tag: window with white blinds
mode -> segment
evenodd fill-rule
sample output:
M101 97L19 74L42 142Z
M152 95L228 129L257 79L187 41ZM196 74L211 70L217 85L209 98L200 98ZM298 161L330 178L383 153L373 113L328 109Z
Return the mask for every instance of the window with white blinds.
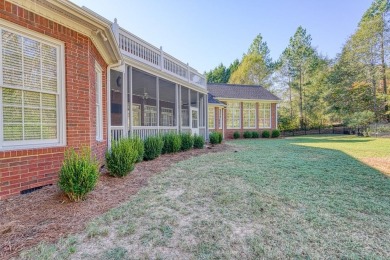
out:
M239 129L241 126L241 107L240 102L228 102L227 105L226 116L227 124L227 128L230 129Z
M258 122L259 124L259 128L271 128L271 104L267 103L260 103L259 106L259 113L258 111L259 118Z
M256 104L254 103L248 103L244 102L243 105L243 122L244 128L256 128Z
M24 145L29 146L51 144L60 144L63 140L62 136L63 134L61 127L62 112L60 108L62 104L62 92L60 88L61 81L60 64L60 53L63 49L62 46L55 44L5 28L0 28L1 37L0 40L0 46L1 50L0 55L0 98L1 102L0 109L0 149L11 148Z

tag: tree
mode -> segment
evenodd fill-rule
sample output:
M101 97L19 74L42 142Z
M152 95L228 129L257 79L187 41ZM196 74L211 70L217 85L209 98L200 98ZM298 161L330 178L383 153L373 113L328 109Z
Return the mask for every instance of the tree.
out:
M304 115L303 111L304 101L304 91L303 87L306 79L306 74L310 68L312 60L315 55L315 51L311 44L312 37L308 34L307 34L306 30L299 26L293 37L290 38L289 46L286 49L283 54L283 58L288 62L289 66L289 71L297 84L299 96L299 107L300 127L302 128L304 124Z
M210 83L227 83L229 80L231 75L238 67L240 63L238 59L237 59L232 62L228 68L225 67L222 63L218 66L212 70L209 70L211 71L204 73L206 74L207 82Z
M247 53L243 55L242 61L241 62L236 69L230 76L229 83L236 84L262 85L264 87L268 89L270 88L270 77L273 69L272 60L270 57L270 52L266 42L263 40L261 35L259 33L253 41L249 48Z

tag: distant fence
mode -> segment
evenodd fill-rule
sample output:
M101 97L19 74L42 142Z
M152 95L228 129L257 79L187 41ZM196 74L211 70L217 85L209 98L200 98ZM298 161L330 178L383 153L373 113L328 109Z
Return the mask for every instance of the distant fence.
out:
M309 128L289 130L282 130L281 132L281 136L285 137L294 136L311 135L322 134L354 134L354 132L351 128L344 126L329 126L327 127L323 127Z

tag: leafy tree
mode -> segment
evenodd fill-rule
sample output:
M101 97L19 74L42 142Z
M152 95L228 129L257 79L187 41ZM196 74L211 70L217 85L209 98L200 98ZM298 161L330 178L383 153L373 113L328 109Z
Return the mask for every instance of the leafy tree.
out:
M229 80L232 73L237 70L238 67L240 63L238 59L237 59L232 62L228 68L223 65L222 63L218 66L212 70L209 70L211 71L204 73L206 74L207 82L210 83L227 83Z
M270 78L272 74L273 68L272 60L270 56L270 52L266 42L265 42L260 34L255 37L255 38L249 48L247 54L244 55L241 62L238 66L236 70L230 75L229 83L237 84L261 85L264 87L269 89L271 85Z

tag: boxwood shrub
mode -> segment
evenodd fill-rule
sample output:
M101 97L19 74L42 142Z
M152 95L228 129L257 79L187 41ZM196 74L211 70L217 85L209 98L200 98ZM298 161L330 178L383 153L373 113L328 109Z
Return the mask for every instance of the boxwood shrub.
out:
M248 131L245 131L243 135L244 138L252 138L252 132Z
M276 129L274 131L273 129L271 136L272 138L276 138L280 136L280 131Z
M143 160L144 154L144 144L143 140L137 137L132 139L133 147L138 153L137 160L136 162L141 162Z
M144 159L147 160L152 160L160 156L161 155L164 144L164 143L161 137L159 136L151 136L144 140L144 150L145 148L144 155Z
M91 157L91 153L89 148L83 148L80 153L77 153L72 149L67 150L65 154L65 158L62 165L59 176L58 185L60 189L64 192L71 201L77 201L84 200L86 196L89 192L93 190L97 183L99 177L98 164L95 158Z
M193 147L194 143L194 139L192 135L189 133L182 133L180 134L181 140L181 151L185 151L189 150Z
M168 133L170 134L165 134L162 138L164 143L162 151L162 154L171 153L175 153L180 151L181 147L181 136L175 133Z
M202 149L204 148L204 144L205 142L203 136L198 135L194 135L194 148L197 149Z
M219 140L218 141L219 144L221 144L223 139L223 134L221 132L217 132Z
M233 138L236 139L240 138L240 132L237 131L233 133Z
M252 138L259 138L259 136L260 136L258 132L254 131L252 133Z
M123 177L125 176L134 169L134 166L137 160L139 160L139 150L137 150L137 146L139 145L139 141L135 139L124 138L117 141L113 141L111 145L111 149L106 152L106 158L107 168L111 176L118 177Z
M209 140L210 144L219 144L219 140L220 140L218 132L213 132L209 134Z
M264 130L262 133L262 137L265 138L269 138L270 136L270 132L268 130Z

